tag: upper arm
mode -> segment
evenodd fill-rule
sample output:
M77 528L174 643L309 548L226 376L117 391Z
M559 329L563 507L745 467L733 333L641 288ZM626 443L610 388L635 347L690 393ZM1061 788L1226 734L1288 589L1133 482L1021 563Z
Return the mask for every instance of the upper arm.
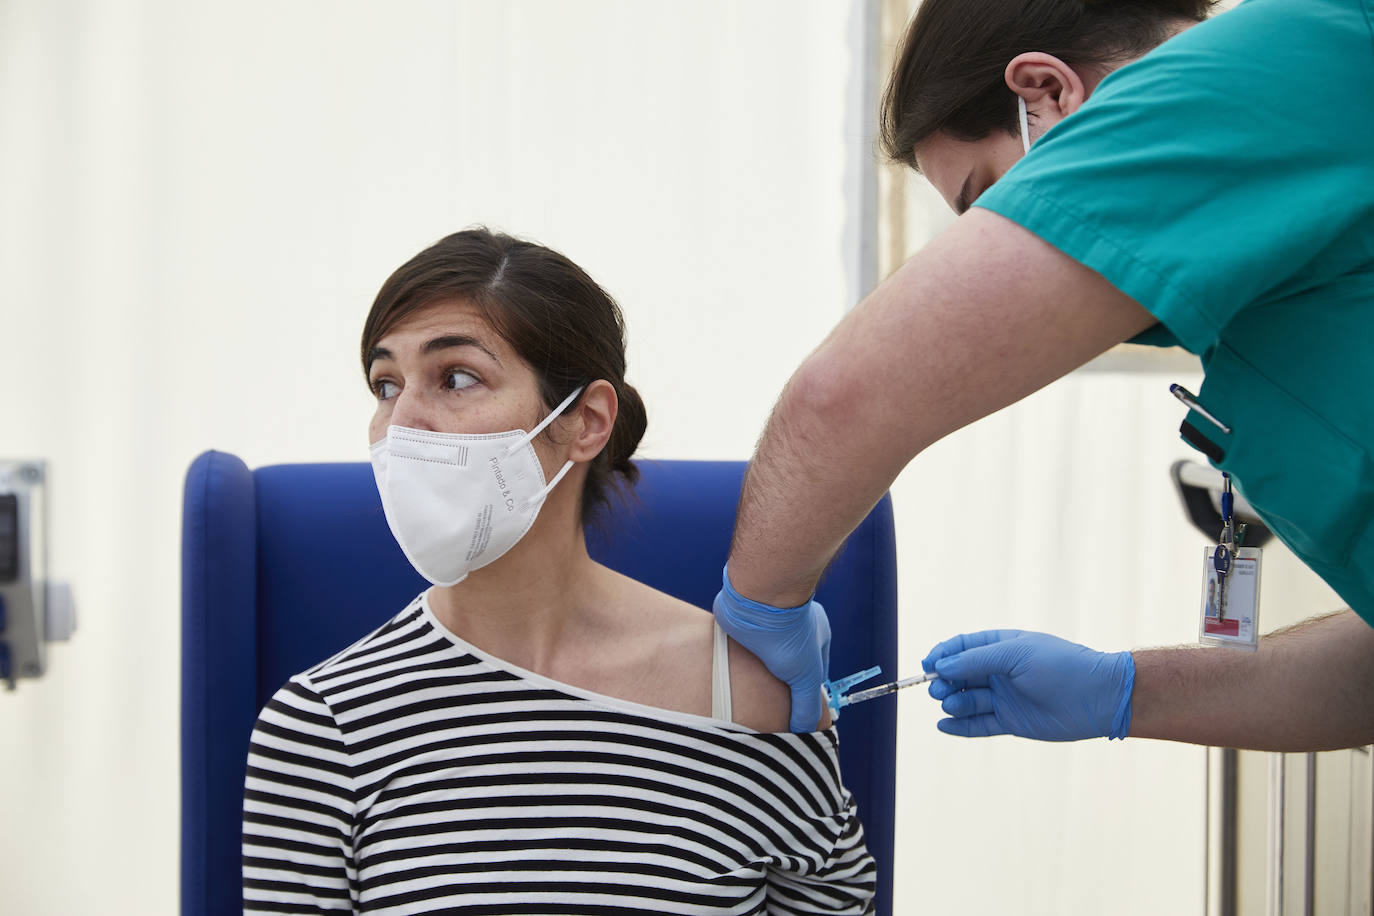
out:
M778 606L792 606L807 600L828 561L914 455L944 436L1013 403L1156 322L1147 311L1098 275L1011 221L976 207L900 268L845 317L793 376L773 413L744 482L730 560L732 579L743 595Z
M872 912L876 888L876 864L867 848L863 829L853 798L836 783L832 808L819 810L806 823L813 831L807 842L781 850L783 866L770 868L767 873L767 913L772 914L867 914Z
M729 662L732 721L760 732L786 732L789 728L791 700L787 685L772 675L761 662L746 648L731 638L729 642Z
M760 660L746 648L731 638L729 642L729 662L733 721L760 732L789 732L791 697L788 686L770 673ZM822 719L815 730L824 730L832 724L829 707L822 706Z
M294 680L278 691L260 714L250 744L244 802L243 835L243 874L245 910L270 911L278 904L291 906L294 913L304 906L321 911L352 912L350 876L352 869L352 781L342 737L325 702L310 688Z
M840 324L804 368L797 397L812 404L820 421L816 433L827 427L850 439L848 449L864 467L887 461L878 477L884 488L912 456L941 437L1017 401L1156 322L1146 310L1097 274L1011 221L975 207L885 281Z

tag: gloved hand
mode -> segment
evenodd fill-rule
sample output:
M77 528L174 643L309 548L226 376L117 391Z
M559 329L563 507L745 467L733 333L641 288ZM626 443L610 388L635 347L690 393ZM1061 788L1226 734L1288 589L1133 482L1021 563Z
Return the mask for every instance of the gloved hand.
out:
M713 603L715 619L724 631L760 659L768 670L791 687L792 701L789 727L792 732L814 732L821 720L823 704L821 686L827 680L831 633L825 609L813 599L794 608L777 608L745 598L735 591L730 581L727 566L723 572L723 587Z
M929 695L942 701L942 710L950 716L936 723L940 731L968 738L1005 734L1050 741L1064 741L1098 737L1123 738L1129 734L1135 666L1130 652L1102 653L1048 634L1016 630L991 630L957 636L936 646L922 663L924 670L940 674L929 686Z

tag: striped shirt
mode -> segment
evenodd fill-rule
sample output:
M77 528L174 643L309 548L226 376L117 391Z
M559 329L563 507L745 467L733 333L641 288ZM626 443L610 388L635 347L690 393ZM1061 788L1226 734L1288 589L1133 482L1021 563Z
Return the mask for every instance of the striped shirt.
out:
M759 733L736 724L605 697L519 669L462 641L435 620L423 594L387 624L343 652L289 681L262 710L252 737L245 795L243 853L245 910L279 913L645 914L870 913L876 873L852 798L841 783L835 729L809 734Z

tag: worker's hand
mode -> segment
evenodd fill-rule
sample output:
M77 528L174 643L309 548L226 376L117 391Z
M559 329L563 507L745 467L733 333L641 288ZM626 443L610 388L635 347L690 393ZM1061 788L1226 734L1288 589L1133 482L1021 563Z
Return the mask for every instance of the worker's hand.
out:
M713 603L715 619L727 634L753 653L774 676L788 684L792 697L789 729L794 732L814 732L821 720L823 707L821 686L827 680L831 632L824 608L814 599L794 608L777 608L748 599L737 593L729 581L728 565L723 574L723 587Z
M936 723L941 731L969 738L1005 734L1050 741L1063 741L1097 737L1124 738L1129 734L1135 665L1130 652L1102 653L1048 634L1015 630L991 630L957 636L936 646L922 663L924 670L940 674L928 689L931 697L942 701L942 710L950 716Z

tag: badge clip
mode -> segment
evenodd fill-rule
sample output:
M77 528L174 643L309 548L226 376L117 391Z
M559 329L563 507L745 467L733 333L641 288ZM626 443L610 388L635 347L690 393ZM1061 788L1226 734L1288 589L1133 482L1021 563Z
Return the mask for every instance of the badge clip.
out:
M1222 529L1216 546L1204 550L1204 578L1198 642L1205 645L1226 646L1254 651L1258 643L1259 579L1261 550L1242 546L1246 525L1236 526L1233 517L1234 498L1230 473L1223 472L1224 488L1221 498Z

